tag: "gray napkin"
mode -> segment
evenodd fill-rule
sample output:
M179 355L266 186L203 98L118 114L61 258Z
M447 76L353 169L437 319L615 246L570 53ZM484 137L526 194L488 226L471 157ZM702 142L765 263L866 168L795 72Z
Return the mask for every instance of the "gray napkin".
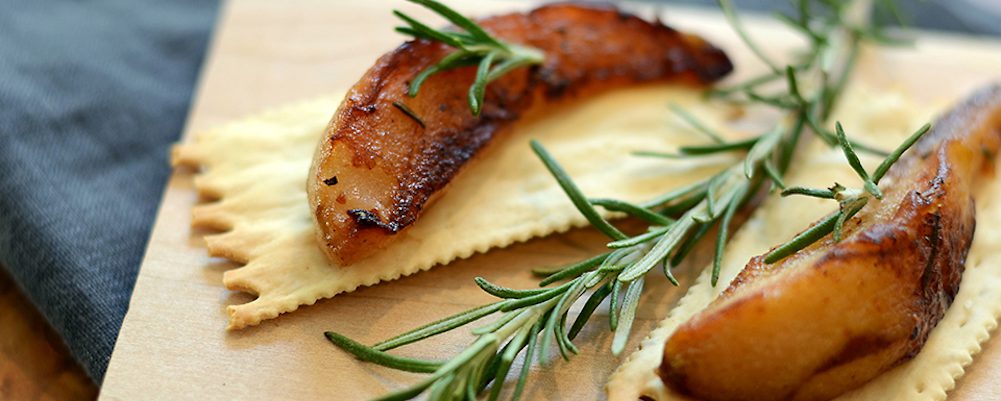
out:
M0 1L0 255L0 261L69 346L70 351L95 381L101 381L127 306L168 170L168 147L180 134L217 7L214 1L196 0L145 1L134 0L36 1Z

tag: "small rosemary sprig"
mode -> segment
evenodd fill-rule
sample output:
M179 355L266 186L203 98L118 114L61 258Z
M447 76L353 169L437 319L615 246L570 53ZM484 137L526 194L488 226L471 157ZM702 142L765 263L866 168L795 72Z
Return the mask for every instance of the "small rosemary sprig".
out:
M535 48L506 42L492 36L476 23L445 5L434 0L407 0L432 10L449 21L463 31L437 30L395 9L393 13L408 25L394 28L397 32L414 37L442 43L454 47L455 51L442 58L439 62L418 74L409 85L408 96L415 97L424 81L433 74L454 68L474 65L478 66L474 81L468 91L467 98L472 114L477 117L482 110L486 87L491 82L518 67L540 64L544 61L544 53Z
M532 361L547 362L553 346L565 360L579 351L572 342L600 304L609 301L608 327L614 332L610 351L617 355L624 350L649 271L659 267L668 280L678 285L671 269L683 261L702 238L716 228L715 249L711 270L711 284L716 285L733 218L754 195L769 187L785 189L788 194L827 194L847 200L834 223L842 224L864 206L867 195L838 186L827 190L785 187L782 176L789 170L802 135L809 132L832 146L841 145L854 168L857 163L855 149L883 153L850 140L839 127L830 131L825 124L853 68L861 42L878 36L868 22L848 20L850 2L822 0L797 0L799 14L783 18L808 40L808 50L803 58L785 67L765 55L741 26L730 0L720 0L721 7L744 41L769 68L770 73L736 85L711 91L709 96L729 102L754 103L778 109L785 115L771 128L744 140L731 141L679 108L672 108L684 121L712 140L712 144L679 148L677 153L644 152L651 156L690 157L722 153L742 155L742 159L710 177L637 204L615 199L588 199L539 142L530 143L534 151L582 215L610 239L607 252L554 270L535 270L543 278L536 289L505 288L478 277L475 284L499 300L409 331L369 347L332 332L325 333L332 343L360 359L396 369L431 374L425 380L409 388L384 396L383 400L407 400L426 392L431 400L472 400L482 396L494 401L501 395L507 377L514 374L517 379L510 397L517 400L523 391ZM497 318L472 330L475 340L460 353L444 362L397 357L386 352L475 322L490 316ZM629 236L602 217L598 207L648 222L647 231ZM886 170L882 165L870 176L857 164L870 195L880 194L876 184ZM821 237L800 239L785 249L792 253ZM887 169L920 134L885 159ZM457 25L473 32L463 19L442 13ZM569 313L572 304L584 301L576 318ZM511 372L514 359L521 357L521 371ZM422 37L446 42L452 40L421 33ZM403 33L420 33L413 23Z
M922 136L930 130L931 124L926 124L916 131L885 158L872 175L863 168L855 151L847 140L841 124L837 122L836 130L841 148L849 162L863 183L863 189L850 189L836 183L831 187L824 189L801 187L786 188L781 194L782 196L799 195L836 200L839 204L838 211L829 215L789 241L773 249L764 259L765 263L774 263L810 245L833 232L832 239L836 242L841 241L843 224L860 211L867 204L871 196L881 200L883 196L877 185L879 181L896 161Z

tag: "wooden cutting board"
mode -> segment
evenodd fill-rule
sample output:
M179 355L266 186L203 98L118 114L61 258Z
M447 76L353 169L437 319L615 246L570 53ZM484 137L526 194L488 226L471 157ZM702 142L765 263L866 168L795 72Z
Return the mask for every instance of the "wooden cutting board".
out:
M188 172L181 171L170 179L101 393L101 399L323 399L364 400L417 381L420 376L358 362L328 344L321 333L332 329L369 343L444 316L491 300L471 284L476 275L501 284L525 288L534 284L527 268L577 260L602 248L602 237L586 229L497 250L397 281L338 296L242 331L227 334L225 306L249 301L251 296L225 290L221 284L222 273L235 265L206 256L201 232L190 230L190 207L198 201ZM390 11L394 6L440 22L402 2L304 0L292 3L263 0L231 0L223 8L184 135L275 107L345 89L355 82L376 57L400 43ZM923 34L917 48L867 53L859 75L868 81L904 87L917 96L942 102L957 98L978 85L1001 78L1001 43L981 39ZM526 392L526 399L599 399L607 376L621 360L607 353L611 335L597 323L578 338L583 352L570 363L555 360L548 367L536 368ZM668 24L705 36L731 53L744 76L754 63L715 11L664 7L661 14ZM1001 339L988 342L951 395L954 400L1001 400ZM671 288L662 280L650 280L653 284L643 300L630 349L668 310L683 291ZM408 356L443 358L453 354L469 341L468 332L457 332L400 350ZM466 1L452 1L463 13L480 14L529 7L530 3ZM749 21L773 51L780 53L790 44L789 35L761 19ZM632 7L643 15L652 16L651 7Z

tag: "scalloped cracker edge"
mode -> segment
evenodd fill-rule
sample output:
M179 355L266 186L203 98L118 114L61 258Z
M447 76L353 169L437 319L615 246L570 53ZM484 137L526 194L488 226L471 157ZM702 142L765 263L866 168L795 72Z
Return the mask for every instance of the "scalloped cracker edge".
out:
M357 288L391 280L490 249L566 230L586 223L527 145L529 140L537 137L561 163L588 196L613 196L628 200L647 199L669 189L703 178L717 169L711 159L699 164L630 156L636 150L667 150L705 140L668 113L666 104L678 103L718 128L730 109L706 106L695 89L658 85L616 91L548 111L545 116L525 119L485 149L452 182L446 194L425 211L419 221L379 254L344 268L329 262L314 239L314 223L306 200L305 182L313 151L342 95L302 103L239 121L214 130L195 133L191 141L174 147L173 165L199 168L193 182L199 194L214 201L193 206L192 226L222 231L205 237L208 253L245 265L224 273L223 284L229 289L258 295L254 301L226 307L230 317L228 329L240 329Z
M992 179L981 188L976 199L978 224L958 295L917 356L885 373L859 388L839 397L843 401L884 400L943 401L987 338L1001 315L1001 179ZM707 306L727 285L711 287L707 268L672 311L642 342L639 348L611 376L606 387L610 401L634 401L642 398L657 401L690 400L666 388L656 372L661 362L664 344L676 328ZM799 197L777 198L768 200L733 237L721 268L721 283L728 283L744 266L750 258L766 251L782 238L789 238L802 227L779 224L783 221L813 221L830 211L831 206L823 201ZM894 93L876 95L865 90L851 92L842 103L846 108L838 112L838 120L865 124L846 128L848 132L859 132L864 127L870 134L866 138L880 141L876 145L889 149L933 113L907 103L905 95ZM807 163L790 174L788 182L793 185L857 181L837 151L815 143L803 155L799 163Z

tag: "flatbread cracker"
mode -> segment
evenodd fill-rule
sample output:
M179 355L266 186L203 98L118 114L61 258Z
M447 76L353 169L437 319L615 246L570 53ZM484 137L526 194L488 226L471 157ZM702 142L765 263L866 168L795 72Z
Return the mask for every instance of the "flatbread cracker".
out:
M696 89L657 85L616 91L547 112L543 117L526 119L493 143L455 178L447 192L390 246L374 256L347 267L334 266L325 257L314 238L314 224L306 201L305 180L315 146L342 96L320 99L256 116L215 130L196 133L190 142L176 146L172 163L200 168L193 182L202 196L218 200L193 206L193 225L225 232L205 236L208 252L246 265L224 273L225 287L258 295L252 302L227 307L230 318L229 329L239 329L356 288L391 280L477 253L586 224L528 146L529 139L538 138L562 164L588 196L611 196L636 202L705 177L719 169L720 159L705 158L701 163L637 157L629 154L638 150L672 151L679 145L705 143L705 139L668 112L667 105L675 102L710 123L724 121L729 109L704 105Z
M977 228L959 293L944 317L932 332L926 344L915 358L883 374L860 388L837 398L846 401L879 400L916 400L941 401L952 388L996 325L1001 312L1001 200L1001 179L992 179L976 194ZM782 223L790 221L813 221L833 210L830 202L802 197L774 198L767 201L734 236L722 265L720 285L714 288L710 285L707 268L670 313L610 378L607 387L610 401L634 401L642 398L661 401L690 399L666 389L656 372L662 360L663 346L675 329L709 304L744 266L750 258L791 237L804 227ZM838 112L837 120L846 122L846 132L865 132L867 141L887 149L891 148L912 130L926 122L935 109L909 105L902 94L875 95L867 90L853 89L842 102L846 107ZM856 183L857 179L839 151L814 142L802 154L799 163L805 163L793 171L787 181L792 185L818 185L835 182Z

